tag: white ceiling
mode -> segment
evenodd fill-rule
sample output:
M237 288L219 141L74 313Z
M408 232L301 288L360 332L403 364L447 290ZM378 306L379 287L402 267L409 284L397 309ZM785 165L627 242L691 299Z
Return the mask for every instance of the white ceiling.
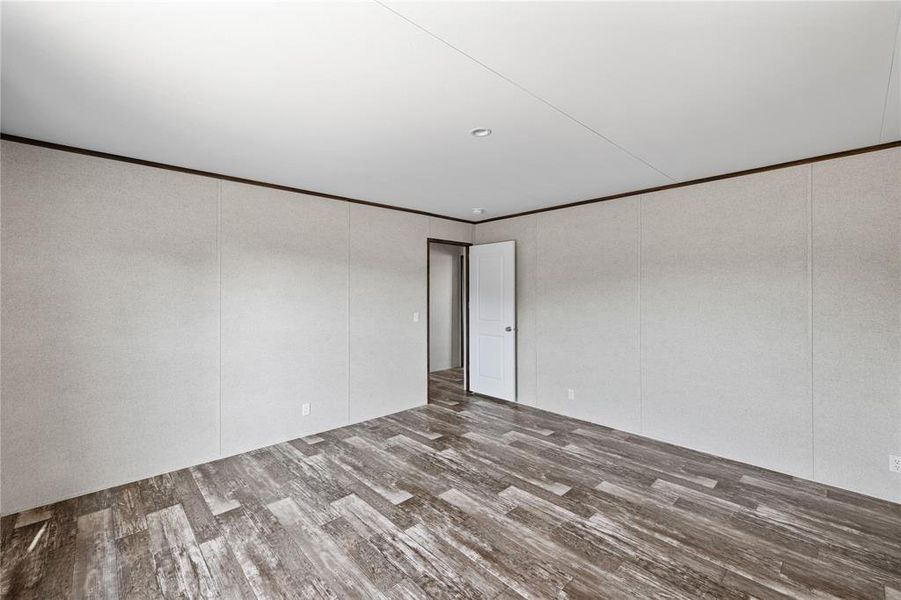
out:
M476 220L901 139L901 46L898 42L901 2L699 3L483 2L169 3L2 3L2 131L9 134L463 218ZM474 127L491 127L494 135L476 139L467 133ZM485 207L485 215L474 218L472 207Z

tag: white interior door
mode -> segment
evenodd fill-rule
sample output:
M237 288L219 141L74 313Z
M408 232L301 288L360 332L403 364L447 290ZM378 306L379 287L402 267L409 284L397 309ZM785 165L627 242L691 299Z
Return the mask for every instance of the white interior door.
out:
M469 254L470 374L470 388L472 392L511 401L516 401L516 320L515 291L515 241L471 246Z

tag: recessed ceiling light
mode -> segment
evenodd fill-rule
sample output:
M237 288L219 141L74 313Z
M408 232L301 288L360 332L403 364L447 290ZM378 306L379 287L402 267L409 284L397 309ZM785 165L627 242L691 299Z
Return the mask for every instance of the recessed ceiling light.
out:
M470 131L471 135L475 137L486 137L492 134L492 130L487 128L475 128Z
M480 215L484 214L485 210L482 208L473 208L472 211L474 215Z

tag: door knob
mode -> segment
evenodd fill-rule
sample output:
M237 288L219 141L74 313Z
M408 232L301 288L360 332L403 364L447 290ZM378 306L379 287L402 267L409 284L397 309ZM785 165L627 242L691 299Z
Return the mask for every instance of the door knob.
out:
M506 332L510 332L514 330L513 329L511 326L507 326L505 329Z

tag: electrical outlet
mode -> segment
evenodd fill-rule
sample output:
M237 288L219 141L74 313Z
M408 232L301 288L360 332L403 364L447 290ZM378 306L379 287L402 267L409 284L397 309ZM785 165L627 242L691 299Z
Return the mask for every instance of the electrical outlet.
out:
M419 322L420 320L420 314L417 310L417 312L413 312L413 322Z
M574 400L574 389L568 389L567 392L567 396L568 400Z
M901 456L891 455L889 457L889 471L896 473L901 473Z
M311 411L311 407L310 403L306 403L302 404L302 416L307 416L309 415Z

